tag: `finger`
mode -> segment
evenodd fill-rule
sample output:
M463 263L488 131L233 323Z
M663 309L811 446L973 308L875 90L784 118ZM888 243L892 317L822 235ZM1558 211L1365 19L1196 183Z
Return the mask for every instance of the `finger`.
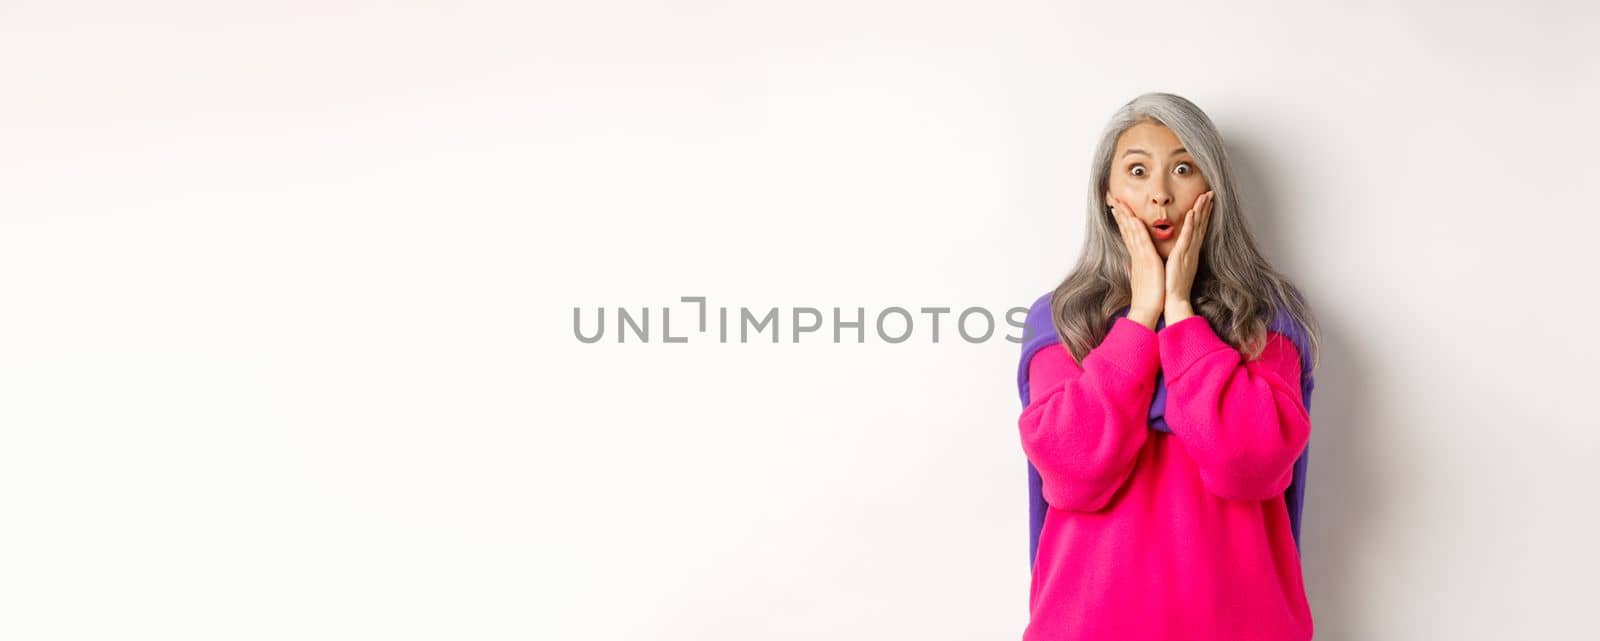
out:
M1120 233L1125 241L1127 240L1127 231L1120 208L1115 199L1108 199L1107 203L1111 209L1111 213Z
M1202 246L1207 223L1207 218L1210 212L1203 212L1196 217L1194 228L1191 231L1191 238L1189 248L1189 253L1192 263L1197 264L1201 246Z
M1197 216L1186 216L1180 234L1180 238L1168 261L1169 274L1176 279L1181 280L1184 272L1192 263L1192 258Z
M1137 254L1137 248L1131 233L1129 224L1125 213L1117 201L1112 199L1111 204L1113 216L1118 228L1118 230L1126 250L1132 256Z
M1211 202L1211 198L1207 195L1203 195L1195 201L1195 222L1194 229L1191 233L1196 233L1205 228L1205 215Z
M1187 249L1191 257L1198 253L1198 248L1201 242L1201 237L1204 232L1206 221L1206 215L1202 210L1196 217L1190 232L1191 237Z
M1182 256L1189 243L1192 232L1194 220L1196 216L1193 209L1185 215L1176 243L1173 250L1173 255Z
M1202 199L1197 199L1192 207L1185 214L1183 223L1180 226L1179 241L1178 246L1186 246L1185 240L1192 234L1192 223L1198 216L1200 210Z
M1131 254L1139 253L1139 245L1136 231L1137 221L1120 200L1113 198L1111 204L1125 243Z
M1189 245L1200 246L1200 237L1205 234L1205 228L1206 222L1210 221L1211 213L1211 192L1204 192L1199 198L1195 198L1194 218L1196 222L1188 234L1193 237Z
M1135 215L1129 207L1121 206L1120 208L1130 236L1132 245L1142 257L1146 258L1156 254L1155 244L1144 222Z

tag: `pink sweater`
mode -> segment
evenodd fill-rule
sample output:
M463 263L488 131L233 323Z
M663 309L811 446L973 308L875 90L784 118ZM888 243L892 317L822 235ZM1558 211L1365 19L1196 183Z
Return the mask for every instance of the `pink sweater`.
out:
M1031 581L1030 618L1023 641L1303 641L1313 637L1313 625L1284 497L1295 462L1310 440L1310 418L1301 398L1299 352L1288 337L1271 331L1262 357L1250 361L1216 335L1206 319L1197 315L1155 330L1121 316L1080 367L1059 342L1038 352L1029 363L1031 398L1019 421L1024 453L1039 471L1048 505ZM1158 368L1166 377L1168 433L1150 429L1146 422Z

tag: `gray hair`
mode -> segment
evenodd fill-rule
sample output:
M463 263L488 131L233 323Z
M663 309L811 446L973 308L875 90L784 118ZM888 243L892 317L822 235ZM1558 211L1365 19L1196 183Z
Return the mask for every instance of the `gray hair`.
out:
M1153 121L1171 130L1198 164L1213 193L1214 200L1192 292L1195 313L1206 318L1220 337L1250 358L1259 357L1275 314L1286 314L1307 336L1312 364L1319 361L1320 330L1306 300L1292 282L1273 268L1261 253L1249 229L1234 183L1223 141L1211 119L1193 102L1172 93L1151 92L1138 96L1117 110L1106 126L1093 156L1084 242L1078 263L1052 294L1052 319L1059 338L1079 363L1104 338L1119 311L1131 303L1130 269L1131 259L1106 199L1116 142L1123 132L1140 122Z

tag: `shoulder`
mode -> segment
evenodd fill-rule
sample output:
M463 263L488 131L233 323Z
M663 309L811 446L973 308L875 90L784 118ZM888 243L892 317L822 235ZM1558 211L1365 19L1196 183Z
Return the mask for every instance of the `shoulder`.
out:
M1052 301L1054 291L1049 291L1036 298L1029 308L1023 332L1023 351L1026 356L1041 346L1055 340L1055 328L1053 320Z
M1290 337L1277 331L1268 331L1266 341L1258 360L1276 366L1286 366L1292 361L1298 368L1299 351Z
M1060 347L1053 320L1052 303L1053 291L1039 296L1030 306L1023 332L1020 359L1018 364L1017 381L1024 405L1031 403L1030 382L1036 373L1041 376L1041 381L1048 381L1061 374L1065 365L1062 360L1070 362L1065 356L1065 350Z
M1054 292L1048 291L1036 298L1030 306L1028 316L1030 321L1039 318L1048 319L1050 315Z
M1309 352L1309 332L1291 315L1285 309L1278 308L1269 324L1267 348L1288 354L1299 360Z
M1280 310L1269 326L1265 345L1259 358L1261 362L1288 380L1300 381L1309 377L1311 368L1308 357L1307 333L1291 316Z
M1027 364L1031 386L1030 403L1045 395L1048 391L1062 381L1080 374L1083 370L1071 357L1068 351L1057 341L1037 351Z

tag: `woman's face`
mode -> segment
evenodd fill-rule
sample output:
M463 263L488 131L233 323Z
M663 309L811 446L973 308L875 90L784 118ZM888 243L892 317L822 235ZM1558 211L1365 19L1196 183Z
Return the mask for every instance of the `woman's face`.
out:
M1118 197L1143 222L1159 255L1165 260L1175 246L1186 215L1200 195L1212 189L1193 158L1185 151L1176 135L1164 125L1150 121L1144 121L1125 130L1118 138L1112 159L1107 198ZM1155 231L1154 224L1159 221L1171 222L1171 236L1164 238Z

